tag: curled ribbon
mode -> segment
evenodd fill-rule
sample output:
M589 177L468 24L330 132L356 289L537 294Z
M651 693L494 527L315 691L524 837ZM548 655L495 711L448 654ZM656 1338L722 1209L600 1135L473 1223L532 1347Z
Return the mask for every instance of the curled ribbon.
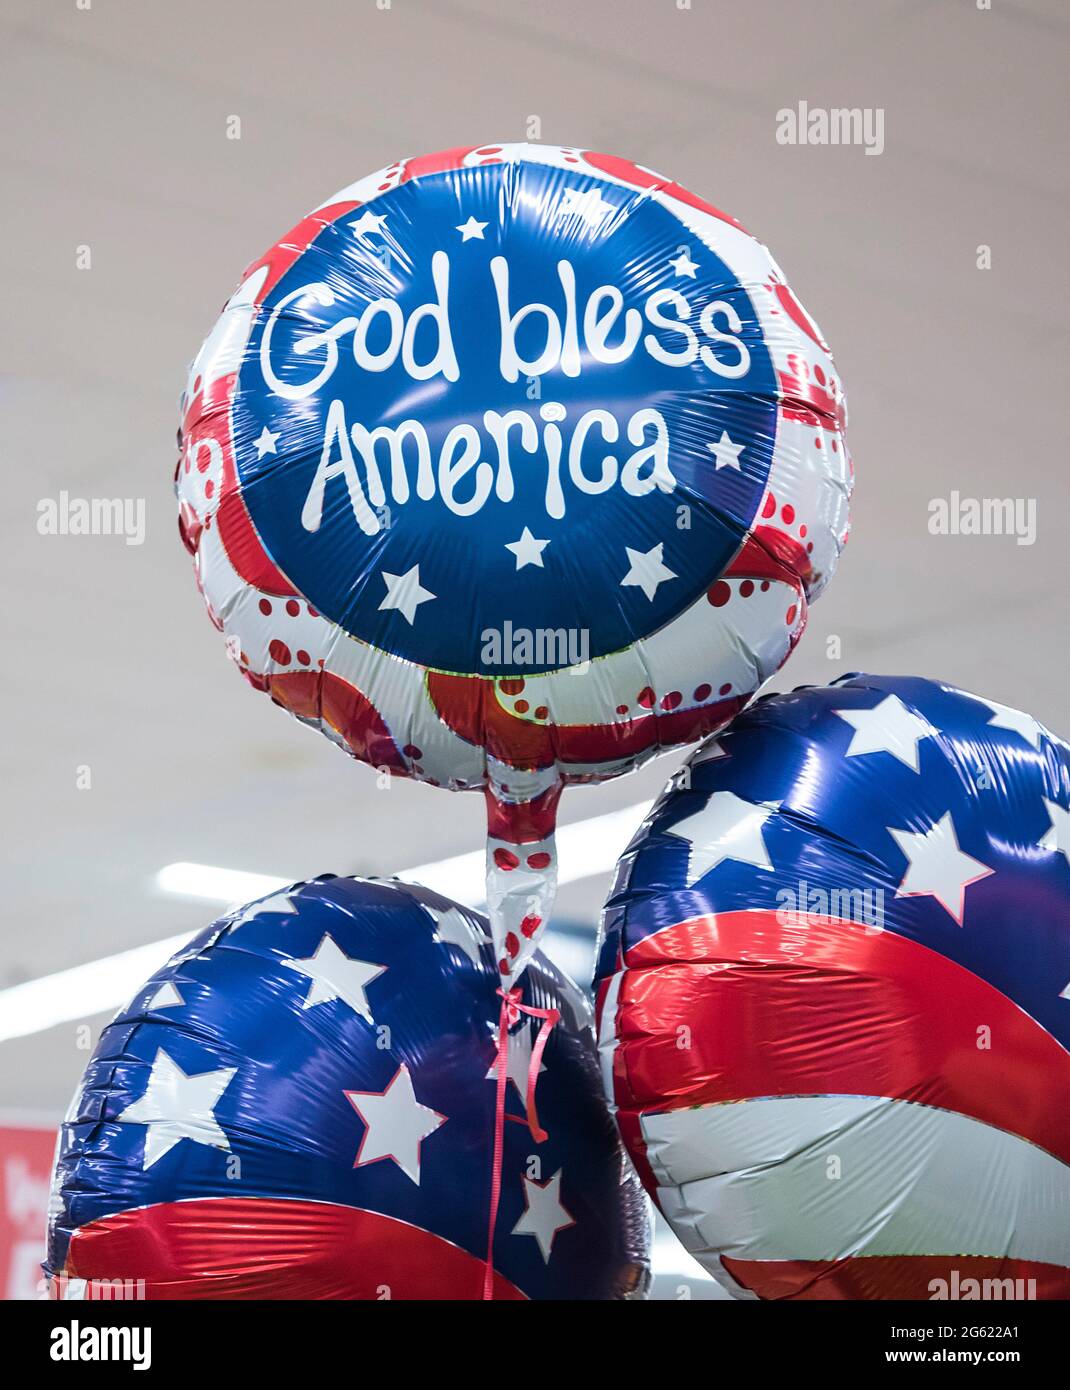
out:
M535 1094L542 1057L550 1032L560 1019L560 1011L556 1009L542 1009L520 1002L521 987L517 986L508 991L499 988L497 992L502 1001L499 1020L496 1061L496 1092L494 1148L492 1166L487 1248L483 1289L483 1300L493 1300L493 1246L501 1189L501 1180L504 1143L504 1125L506 1117L505 1106L508 1071L509 1032L523 1013L543 1020L533 1046L527 1080L526 1100L526 1123L536 1143L543 1143L549 1134L540 1127L536 1109Z

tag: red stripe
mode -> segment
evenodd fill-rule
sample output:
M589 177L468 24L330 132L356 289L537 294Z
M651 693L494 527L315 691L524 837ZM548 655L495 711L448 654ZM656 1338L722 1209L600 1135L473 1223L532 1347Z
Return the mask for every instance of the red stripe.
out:
M647 1112L766 1096L845 1094L885 1096L955 1111L1021 1136L1070 1163L1070 1056L1044 1028L990 984L936 952L891 932L867 934L857 923L815 917L780 923L774 910L705 916L664 929L628 949L618 1003L614 1093L621 1111Z
M1042 1299L1070 1299L1070 1269L1033 1261L975 1256L874 1256L849 1258L833 1262L805 1261L754 1261L722 1257L723 1266L738 1283L767 1300L933 1300L939 1294L962 1301L1005 1299L1009 1296ZM1012 1289L1006 1285L982 1284L986 1281L1023 1281ZM932 1283L940 1279L947 1288Z
M484 1261L424 1230L382 1214L323 1203L266 1198L216 1198L164 1204L120 1213L85 1225L72 1236L64 1276L92 1280L144 1280L144 1296L149 1299L228 1299L477 1300L482 1296ZM520 1290L496 1271L493 1298L503 1300L524 1299Z

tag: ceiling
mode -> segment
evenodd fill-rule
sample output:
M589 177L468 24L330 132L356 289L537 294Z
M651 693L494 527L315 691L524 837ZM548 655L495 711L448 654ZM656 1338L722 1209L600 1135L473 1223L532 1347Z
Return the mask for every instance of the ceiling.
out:
M1031 712L1062 734L1070 731L1065 628L1067 497L1064 450L1067 71L1070 15L1056 0L996 0L988 12L965 0L811 0L807 5L540 0L395 0L386 10L369 1L92 0L91 6L7 0L3 20L4 312L2 379L4 649L5 932L0 942L0 988L203 925L212 908L154 890L155 871L179 859L302 878L319 871L389 873L482 845L482 800L403 782L378 793L373 776L244 688L205 617L176 531L171 479L177 404L186 366L244 265L333 190L400 156L458 144L525 139L537 117L543 140L618 152L664 172L730 210L765 239L831 342L848 391L857 486L851 544L802 644L774 687L826 681L850 669L935 675ZM84 1063L91 1019L0 1045L0 1105L59 1117ZM928 533L928 503L957 489L962 495L1036 498L1039 534L1031 547L1004 536L942 537ZM804 99L812 105L884 108L885 151L778 145L775 113ZM146 542L38 534L37 503L66 489L71 495L145 498ZM565 795L564 822L650 799L673 766L663 760L620 782ZM562 890L560 918L593 929L607 876L598 874ZM225 138L229 116L241 116L242 139ZM77 247L91 248L91 270L76 268ZM991 269L976 268L979 245L991 246Z

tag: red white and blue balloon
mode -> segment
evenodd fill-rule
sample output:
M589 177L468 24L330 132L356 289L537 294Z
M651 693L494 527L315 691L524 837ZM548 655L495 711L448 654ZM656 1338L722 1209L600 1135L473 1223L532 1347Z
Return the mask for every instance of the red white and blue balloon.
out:
M484 1293L496 1110L497 971L484 919L426 890L390 882L323 876L237 910L200 934L159 971L105 1029L62 1127L53 1185L47 1265L54 1297L181 1299L479 1299ZM589 1006L573 982L537 953L521 983L527 1002L562 1014L546 1043L535 1094L547 1139L537 1144L525 1123L505 1123L490 1295L496 1299L603 1299L644 1292L648 1276L649 1224L646 1199L625 1160L601 1092ZM533 1043L533 1020L523 1017L507 1041L507 1114L523 1119Z
M645 1183L686 1247L735 1295L764 1298L1070 1298L1070 757L1070 749L1028 715L929 679L859 676L760 700L693 756L684 776L654 807L623 858L605 916L597 995L604 1079L623 1137Z
M447 788L485 790L488 800L488 901L501 974L515 976L533 949L555 891L554 821L562 785L614 777L666 746L692 741L725 724L787 658L846 541L851 472L844 439L845 401L826 343L765 248L731 217L645 167L583 150L521 144L464 148L397 163L335 194L249 267L192 366L184 398L177 486L182 531L209 610L246 680L361 760Z

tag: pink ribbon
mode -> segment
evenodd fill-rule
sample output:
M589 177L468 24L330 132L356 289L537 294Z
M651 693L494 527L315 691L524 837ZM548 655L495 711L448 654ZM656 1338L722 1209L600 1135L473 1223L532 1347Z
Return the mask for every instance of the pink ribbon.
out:
M542 1009L520 1002L521 988L516 986L507 992L499 988L497 992L502 1001L499 1020L496 1061L496 1092L494 1149L492 1165L488 1236L483 1288L483 1300L493 1300L493 1246L500 1197L504 1143L504 1125L506 1118L526 1123L536 1143L543 1143L549 1135L540 1127L536 1109L535 1094L542 1057L550 1032L560 1019L560 1011L556 1009ZM506 1114L505 1108L508 1073L509 1029L516 1024L522 1014L543 1019L532 1050L527 1082L525 1121Z

